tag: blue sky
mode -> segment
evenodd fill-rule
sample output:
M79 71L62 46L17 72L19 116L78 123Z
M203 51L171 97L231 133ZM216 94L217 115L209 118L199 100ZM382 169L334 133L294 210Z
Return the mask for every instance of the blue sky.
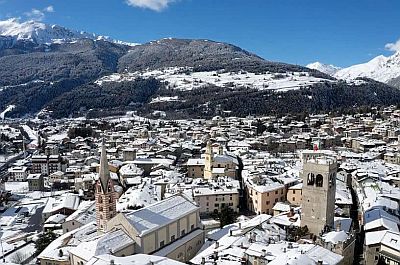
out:
M393 53L384 48L387 43L395 43L400 37L400 0L248 0L45 0L0 0L0 19L15 17L25 20L33 18L48 23L57 24L74 29L97 33L126 41L142 43L165 37L212 39L232 43L257 54L266 59L304 65L315 60L340 66L347 66L366 61L380 54L388 55Z

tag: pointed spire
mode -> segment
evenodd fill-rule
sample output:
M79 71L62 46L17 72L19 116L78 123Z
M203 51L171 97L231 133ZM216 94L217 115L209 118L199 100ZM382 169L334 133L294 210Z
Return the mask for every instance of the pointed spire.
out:
M99 180L102 186L103 192L106 192L107 190L108 183L110 178L110 174L108 166L107 154L104 142L104 138L103 137L102 142L101 157L100 161L99 176Z

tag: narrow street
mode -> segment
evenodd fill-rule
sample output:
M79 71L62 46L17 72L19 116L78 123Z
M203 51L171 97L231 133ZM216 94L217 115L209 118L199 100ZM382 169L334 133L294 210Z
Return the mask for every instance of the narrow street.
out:
M350 188L353 200L353 204L352 205L350 214L353 221L353 227L355 231L356 235L355 247L354 252L354 258L353 265L364 265L363 254L364 236L364 232L360 226L358 218L358 203L357 196L353 188L352 187Z

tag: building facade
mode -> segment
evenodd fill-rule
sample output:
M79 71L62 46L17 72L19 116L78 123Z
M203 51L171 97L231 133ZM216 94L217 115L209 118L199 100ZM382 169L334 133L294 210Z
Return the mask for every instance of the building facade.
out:
M303 169L302 176L303 180L302 197L302 207L301 226L307 226L310 232L317 235L327 227L332 229L334 223L335 201L336 182L337 164L333 158L324 157L320 157L316 159L311 158L303 161Z

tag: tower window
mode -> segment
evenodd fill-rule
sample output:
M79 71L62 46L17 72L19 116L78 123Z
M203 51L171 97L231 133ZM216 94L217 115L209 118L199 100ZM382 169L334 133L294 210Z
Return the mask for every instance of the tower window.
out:
M318 187L322 187L323 185L323 176L320 174L319 173L316 177L316 186Z
M315 175L313 173L309 173L308 176L307 181L307 185L314 185L315 181Z

